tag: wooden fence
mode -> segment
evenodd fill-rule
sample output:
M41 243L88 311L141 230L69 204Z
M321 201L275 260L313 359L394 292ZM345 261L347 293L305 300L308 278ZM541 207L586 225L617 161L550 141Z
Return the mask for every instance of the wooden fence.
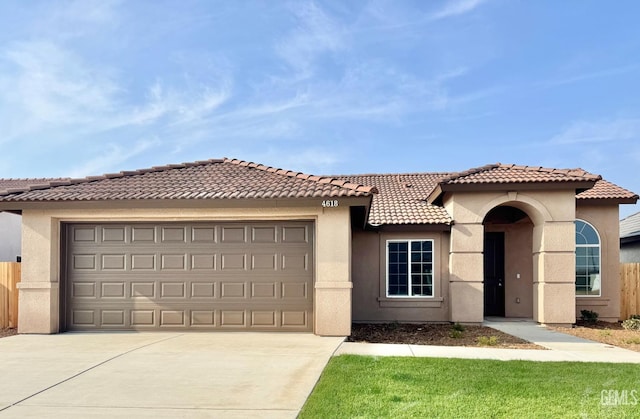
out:
M620 265L621 289L621 302L620 315L621 320L627 319L634 314L640 314L640 263L626 263Z
M18 324L18 290L16 284L20 281L21 275L21 264L16 262L0 262L0 328L5 328L7 327L16 328Z

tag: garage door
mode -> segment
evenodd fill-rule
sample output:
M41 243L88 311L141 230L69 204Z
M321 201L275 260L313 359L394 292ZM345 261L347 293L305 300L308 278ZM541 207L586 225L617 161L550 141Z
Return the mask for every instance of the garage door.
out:
M311 331L313 307L313 222L276 222L270 223L191 223L154 225L148 224L69 224L64 227L66 244L64 294L66 330L178 330L256 330Z

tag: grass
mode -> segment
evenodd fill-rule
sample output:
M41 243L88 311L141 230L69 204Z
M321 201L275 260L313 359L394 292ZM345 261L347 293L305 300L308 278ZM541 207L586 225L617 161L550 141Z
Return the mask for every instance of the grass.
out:
M506 361L425 358L374 357L344 355L332 358L300 414L300 418L525 418L540 418L559 417L566 418L637 417L640 407L640 366L632 364L609 364L601 363ZM600 402L611 400L609 391L627 392L627 405L609 405Z

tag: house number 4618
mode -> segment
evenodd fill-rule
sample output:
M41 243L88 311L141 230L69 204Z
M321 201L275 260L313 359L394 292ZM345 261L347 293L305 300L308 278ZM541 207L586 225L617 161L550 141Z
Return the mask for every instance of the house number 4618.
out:
M340 206L338 200L323 200L321 205L325 208L336 207Z

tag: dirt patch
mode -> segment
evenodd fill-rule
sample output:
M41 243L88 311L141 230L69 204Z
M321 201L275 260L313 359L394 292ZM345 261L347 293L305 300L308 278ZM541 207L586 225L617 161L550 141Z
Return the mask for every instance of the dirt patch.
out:
M572 328L552 327L551 329L556 331L591 340L640 352L640 331L627 330L622 327L621 323L612 323L600 321L593 323L586 323L579 320L576 325Z
M346 339L350 342L410 344L445 346L488 346L498 348L525 349L546 349L532 343L485 326L463 326L448 324L417 324L386 323L382 324L352 324L352 334Z
M17 330L14 328L0 328L0 338L16 335L17 334Z

